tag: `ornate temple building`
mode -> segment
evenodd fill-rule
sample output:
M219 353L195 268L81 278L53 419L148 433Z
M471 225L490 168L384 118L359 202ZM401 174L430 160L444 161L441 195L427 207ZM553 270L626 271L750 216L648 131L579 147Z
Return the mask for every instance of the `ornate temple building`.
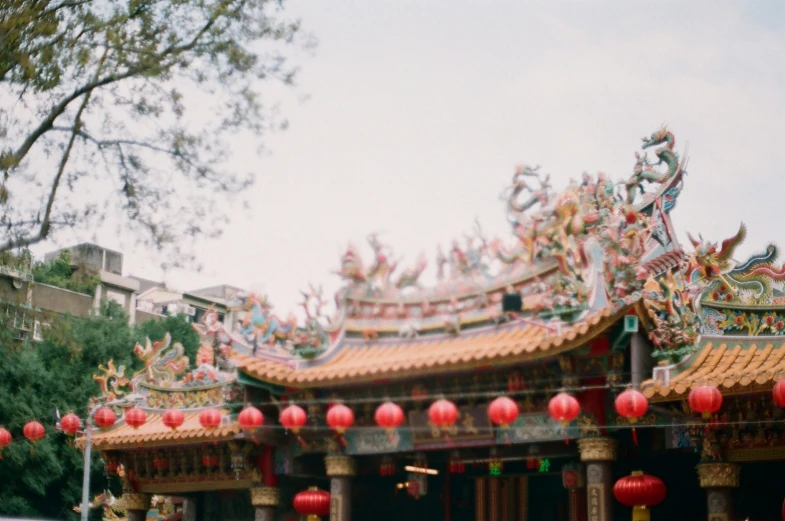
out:
M780 381L785 365L785 268L775 264L778 251L774 245L744 261L734 260L734 250L744 239L745 227L721 243L692 238L681 246L670 218L684 184L686 160L677 153L673 134L664 127L645 139L629 179L614 183L606 174L584 175L558 194L540 168L518 167L507 191L506 212L513 232L508 239L487 237L480 227L436 252L434 284L420 282L428 264L425 254L405 268L377 233L367 237L371 260L350 244L336 269L345 284L331 300L314 286L303 292L302 319L276 316L264 295L237 292L228 306L240 320L232 329L208 312L197 327L204 341L195 361L183 357L183 348L166 337L133 348L145 368L130 378L109 362L96 377L104 391L93 406L97 428L90 442L105 463L107 473L121 477L124 495L104 502L109 516L143 520L154 501L170 498L170 514L186 521L270 521L322 515L333 521L418 519L454 521L602 521L649 518L689 520L779 519L785 484L777 479L785 449ZM104 421L106 408L113 409L118 421Z

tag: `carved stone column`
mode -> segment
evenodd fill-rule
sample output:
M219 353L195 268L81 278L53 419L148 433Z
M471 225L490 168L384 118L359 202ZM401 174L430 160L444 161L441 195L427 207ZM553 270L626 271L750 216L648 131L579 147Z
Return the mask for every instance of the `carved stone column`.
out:
M262 487L255 487L250 489L251 498L251 502L255 509L255 516L254 521L275 521L275 509L280 505L280 489L275 487L260 486Z
M356 475L356 465L355 461L352 457L343 455L325 456L326 475L331 478L331 490L330 521L351 521L351 478Z
M705 489L707 494L707 503L708 521L727 521L731 518L733 511L731 489L739 486L740 468L739 464L725 463L704 463L696 466L699 478L700 487Z
M182 521L196 521L196 515L197 505L196 498L192 497L184 497L182 507Z
M115 507L126 510L128 515L127 518L128 521L145 521L146 519L147 513L150 508L150 502L151 498L148 494L136 493L137 492L124 491L119 500L115 503Z
M587 521L612 521L613 517L612 512L613 503L612 492L613 481L611 471L611 462L615 461L617 443L615 439L604 437L586 438L578 440L581 460L586 466Z

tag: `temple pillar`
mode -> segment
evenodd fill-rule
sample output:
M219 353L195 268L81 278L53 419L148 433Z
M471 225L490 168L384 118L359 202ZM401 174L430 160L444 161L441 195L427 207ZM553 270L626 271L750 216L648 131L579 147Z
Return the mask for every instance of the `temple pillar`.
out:
M182 510L182 521L196 521L196 510L197 510L195 497L183 497Z
M739 486L740 468L739 464L725 463L704 463L696 466L699 478L700 487L706 490L708 521L728 521L733 514L732 489Z
M488 494L489 500L488 517L488 521L499 521L500 507L500 478L496 477L489 478L489 487Z
M528 476L521 476L516 479L517 493L518 498L517 507L517 514L516 521L528 521Z
M475 478L475 521L487 521L487 505L486 484L488 480L486 477Z
M331 478L331 482L330 491L331 495L330 516L330 521L351 521L351 478L356 475L356 462L352 457L344 455L325 456L326 475Z
M613 484L611 468L611 464L616 458L616 449L617 443L615 439L604 437L596 437L594 438L583 438L578 441L581 461L585 464L586 472L587 521L613 521L612 513L613 503L612 490Z
M275 487L262 486L256 487L250 489L251 499L251 503L255 510L254 521L274 521L276 508L280 503L280 489Z
M127 514L127 521L146 521L147 513L150 508L150 495L125 490L120 498L115 505L118 508L126 510Z

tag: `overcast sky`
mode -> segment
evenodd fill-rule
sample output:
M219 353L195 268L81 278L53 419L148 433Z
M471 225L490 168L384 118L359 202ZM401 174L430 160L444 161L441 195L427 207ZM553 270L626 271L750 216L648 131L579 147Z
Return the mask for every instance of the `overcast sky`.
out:
M679 152L689 143L689 175L673 216L682 241L687 230L719 241L733 234L744 220L750 233L741 255L762 249L768 241L782 240L785 182L785 1L537 1L399 0L349 1L297 0L288 7L320 41L314 55L298 57L302 70L297 91L280 98L291 129L265 141L270 152L260 160L251 152L236 155L237 168L255 167L258 175L250 212L234 212L232 225L220 241L202 243L198 250L205 271L167 273L167 282L185 290L221 283L265 289L281 314L297 305L299 290L311 281L335 290L339 281L332 273L348 240L362 246L368 262L365 235L376 230L409 264L424 250L432 264L436 247L469 231L476 216L489 234L510 234L499 195L509 182L516 163L541 164L558 189L585 170L608 172L615 181L630 175L641 139L666 122L675 134ZM126 272L155 279L162 276L154 258L122 246L110 233L99 236L102 244L125 252Z

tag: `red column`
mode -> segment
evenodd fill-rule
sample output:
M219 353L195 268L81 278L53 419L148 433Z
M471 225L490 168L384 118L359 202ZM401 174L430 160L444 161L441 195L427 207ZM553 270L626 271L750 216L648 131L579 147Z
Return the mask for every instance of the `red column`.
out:
M271 446L265 445L263 448L263 452L261 456L259 456L257 463L259 469L262 475L263 485L270 487L277 487L277 478L274 472L274 461L273 450Z
M583 392L580 401L584 412L588 413L595 417L599 424L602 437L607 435L605 427L606 421L605 387L606 383L603 378L586 379L583 384L589 387L598 387L589 389Z

